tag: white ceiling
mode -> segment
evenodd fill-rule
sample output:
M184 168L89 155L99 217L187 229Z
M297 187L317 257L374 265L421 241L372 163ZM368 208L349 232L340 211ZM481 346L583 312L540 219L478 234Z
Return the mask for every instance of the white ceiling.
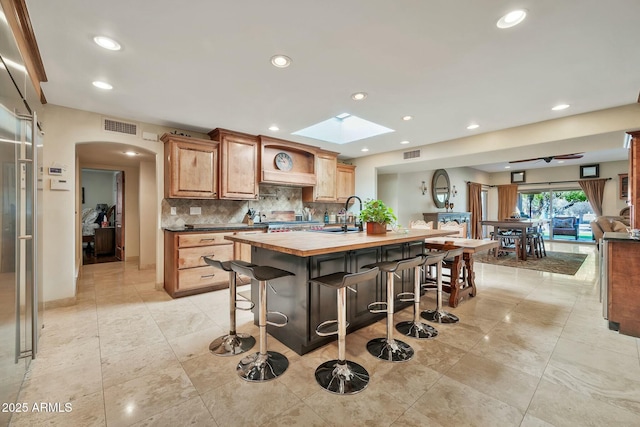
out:
M49 81L42 85L49 103L202 133L218 127L254 134L265 134L341 152L341 157L351 158L423 145L637 102L640 86L640 48L637 31L640 0L484 0L428 1L348 0L340 2L305 0L188 1L150 0L96 2L83 0L26 0ZM290 134L293 132L345 112L396 130L394 132L340 146ZM528 8L527 20L512 29L500 30L494 25L500 16L518 7ZM120 52L110 52L97 47L92 40L95 35L111 36L124 46ZM294 60L288 69L276 69L269 61L274 54L286 54ZM623 149L599 153L598 161L623 159ZM460 165L504 170L504 163L476 163L471 159ZM106 80L115 87L106 93L91 86L93 80ZM357 102L349 97L360 90L369 94L365 100ZM550 108L561 102L572 106L556 113ZM473 121L481 126L474 131L465 129ZM277 133L267 130L274 123L281 128ZM549 165L531 162L526 168ZM415 117L410 121L401 120L406 114ZM509 160L520 160L515 152Z

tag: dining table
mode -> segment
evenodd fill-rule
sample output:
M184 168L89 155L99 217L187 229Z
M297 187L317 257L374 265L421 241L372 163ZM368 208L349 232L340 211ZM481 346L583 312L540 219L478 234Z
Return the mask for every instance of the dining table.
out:
M443 289L449 292L450 296L449 301L449 306L453 307L457 307L461 298L468 295L474 297L477 293L475 278L473 255L478 252L497 248L499 244L498 240L486 239L471 239L446 236L448 237L430 237L425 239L425 248L431 250L437 250L439 251L457 248L463 248L462 260L458 256L452 260L451 276L449 286L443 285ZM463 262L466 270L466 275L463 275L463 281L459 281L459 273L461 269L461 262Z
M526 236L527 230L531 228L539 228L548 221L543 219L520 219L512 218L514 219L494 220L485 220L481 221L481 226L493 226L495 234L500 230L515 230L520 232L522 236ZM527 240L521 237L520 242L521 248L520 253L521 259L526 261L527 257Z

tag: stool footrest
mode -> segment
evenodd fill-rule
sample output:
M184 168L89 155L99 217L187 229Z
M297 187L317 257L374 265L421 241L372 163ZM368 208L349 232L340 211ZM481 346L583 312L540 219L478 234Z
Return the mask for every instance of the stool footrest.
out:
M413 302L415 298L415 293L413 292L403 292L396 295L397 300L403 302Z
M240 299L236 300L235 308L238 310L246 311L250 311L255 307L255 303L253 301L240 297Z
M368 311L371 313L386 313L388 305L386 301L382 301L384 302L374 302L369 304L368 307Z
M328 320L321 323L316 327L316 334L323 337L328 336L336 335L339 333L338 328L338 320L334 319L332 320ZM346 325L347 329L349 327L349 323L347 321Z
M276 327L284 327L288 322L288 318L284 313L275 311L269 311L268 313L267 311L267 316L272 315L279 316L283 318L285 320L282 322L275 322L268 320L265 322L269 325Z

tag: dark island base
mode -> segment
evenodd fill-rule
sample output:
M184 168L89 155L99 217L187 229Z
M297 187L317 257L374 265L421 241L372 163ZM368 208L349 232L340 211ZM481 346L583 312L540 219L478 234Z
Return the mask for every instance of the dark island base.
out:
M361 271L362 266L380 261L394 260L416 256L424 252L424 240L307 257L301 257L252 246L252 262L259 265L267 265L286 270L296 275L272 281L267 291L267 311L277 311L286 314L289 320L286 326L280 328L268 325L268 333L298 354L302 355L335 340L336 336L320 337L315 332L316 326L325 321L337 318L336 290L316 284L310 284L309 279L315 277L341 271L354 272ZM348 333L376 322L386 316L383 312L375 314L369 312L368 305L376 301L386 301L386 278L381 274L375 279L359 284L355 287L356 293L348 292L347 309ZM413 270L403 271L395 280L394 294L413 291ZM258 304L258 291L257 282L252 282L251 299ZM413 304L410 302L401 302L396 299L394 306L397 311ZM254 320L257 325L258 318L257 309L254 309Z

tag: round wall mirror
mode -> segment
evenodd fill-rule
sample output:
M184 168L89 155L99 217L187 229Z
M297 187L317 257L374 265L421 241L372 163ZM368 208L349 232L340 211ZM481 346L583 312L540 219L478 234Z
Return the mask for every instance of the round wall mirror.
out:
M449 201L450 193L450 183L449 178L447 172L443 169L439 169L434 172L432 179L432 196L436 207L441 208L445 208L445 202Z

